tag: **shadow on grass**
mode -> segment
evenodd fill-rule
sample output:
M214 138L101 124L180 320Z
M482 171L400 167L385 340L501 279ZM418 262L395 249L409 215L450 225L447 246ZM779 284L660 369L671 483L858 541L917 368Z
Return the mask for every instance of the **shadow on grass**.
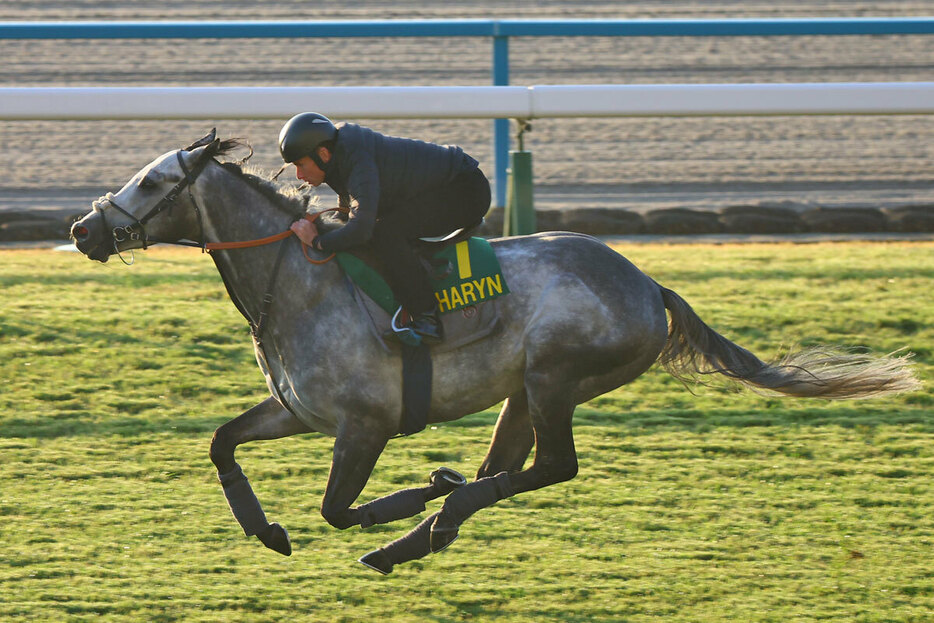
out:
M624 414L616 414L593 410L582 405L575 413L575 426L618 426L622 435L648 434L660 430L681 430L691 432L704 432L720 428L787 427L816 427L833 426L845 428L871 428L885 425L912 426L928 432L934 432L934 412L929 409L859 408L816 408L772 409L765 411L751 411L747 409L720 409L707 411L684 409L665 411L654 410L636 411Z
M5 419L2 424L2 438L39 439L52 439L70 437L134 437L144 435L170 432L185 435L210 435L220 426L237 415L233 413L228 417L198 417L180 416L176 419L162 418L157 419L124 417L110 418L76 418L65 420L42 420L19 418Z
M861 407L772 409L761 411L745 409L730 409L702 410L698 409L642 410L623 413L598 410L582 405L575 410L574 428L595 427L610 429L607 434L616 437L640 436L662 431L707 432L720 428L755 428L784 427L799 428L832 426L850 429L884 426L908 426L924 432L934 432L934 410L927 408L883 408ZM149 417L78 417L65 420L13 418L3 420L1 437L46 439L66 437L134 436L170 432L185 435L210 435L220 426L238 414L233 412L224 416L201 417L186 416L153 418ZM491 436L499 410L491 409L463 417L459 420L432 425L440 429L486 429ZM394 440L395 444L422 439L417 436Z
M201 271L179 272L169 270L165 272L143 273L104 271L85 272L77 271L49 274L21 274L0 276L0 288L28 285L36 285L45 288L60 286L86 287L90 285L100 286L115 290L164 286L175 290L186 285L199 284L218 285L222 283L216 271Z

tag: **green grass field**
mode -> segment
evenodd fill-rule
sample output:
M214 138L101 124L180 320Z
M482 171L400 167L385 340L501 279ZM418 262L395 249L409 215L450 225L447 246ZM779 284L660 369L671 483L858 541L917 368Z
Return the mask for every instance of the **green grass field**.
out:
M934 618L934 353L934 243L840 243L801 245L636 245L620 250L658 281L682 294L713 328L767 358L792 346L823 343L889 352L906 346L914 353L923 391L888 399L837 403L764 397L723 384L689 390L659 370L577 409L575 433L582 469L572 482L506 500L472 517L452 548L381 576L354 562L358 556L407 532L418 519L368 529L334 530L317 513L329 468L331 439L309 436L243 446L237 454L270 518L291 530L295 553L286 559L243 535L227 508L207 451L213 429L267 395L251 352L247 327L229 301L208 257L189 251L150 249L132 266L95 264L76 254L29 251L0 251L0 621L634 621L756 621L923 622ZM421 482L442 463L471 475L485 453L496 412L490 410L389 444L361 501Z

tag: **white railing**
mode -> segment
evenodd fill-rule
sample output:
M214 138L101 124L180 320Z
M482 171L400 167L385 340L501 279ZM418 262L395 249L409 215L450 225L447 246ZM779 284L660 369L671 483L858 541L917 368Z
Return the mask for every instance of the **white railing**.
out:
M42 87L0 87L0 120L186 119L287 118L297 110L312 110L344 117L389 118L532 118L658 116L877 114L934 114L934 82L900 82L896 83L709 84L646 85L560 85L484 87Z

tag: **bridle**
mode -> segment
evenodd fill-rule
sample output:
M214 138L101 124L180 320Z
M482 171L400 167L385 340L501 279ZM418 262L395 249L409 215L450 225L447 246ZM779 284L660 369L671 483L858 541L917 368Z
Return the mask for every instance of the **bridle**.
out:
M97 202L94 207L101 215L105 230L109 230L115 253L126 263L118 248L119 243L129 240L141 242L144 250L152 243L172 244L184 246L198 247L206 252L207 246L204 235L202 214L191 190L191 186L211 158L205 153L190 170L182 157L182 149L175 153L177 160L185 176L156 203L146 214L139 218L115 202L112 194L108 193L103 199L111 206L134 222L130 225L109 227L104 212ZM182 240L173 241L153 238L146 233L145 225L154 217L173 206L180 193L186 189L198 220L201 242Z

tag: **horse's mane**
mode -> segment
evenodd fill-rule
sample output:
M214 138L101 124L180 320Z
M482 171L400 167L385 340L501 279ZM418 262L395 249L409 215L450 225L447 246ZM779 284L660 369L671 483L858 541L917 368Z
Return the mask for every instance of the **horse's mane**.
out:
M234 150L243 147L250 148L250 153L244 158L235 162L218 162L223 169L256 190L278 209L297 219L311 209L317 208L319 199L313 190L275 179L269 171L246 163L253 153L252 147L243 139L233 138L221 141L214 157L225 156ZM320 231L327 231L344 224L340 218L331 217L331 213L322 216L316 223Z

